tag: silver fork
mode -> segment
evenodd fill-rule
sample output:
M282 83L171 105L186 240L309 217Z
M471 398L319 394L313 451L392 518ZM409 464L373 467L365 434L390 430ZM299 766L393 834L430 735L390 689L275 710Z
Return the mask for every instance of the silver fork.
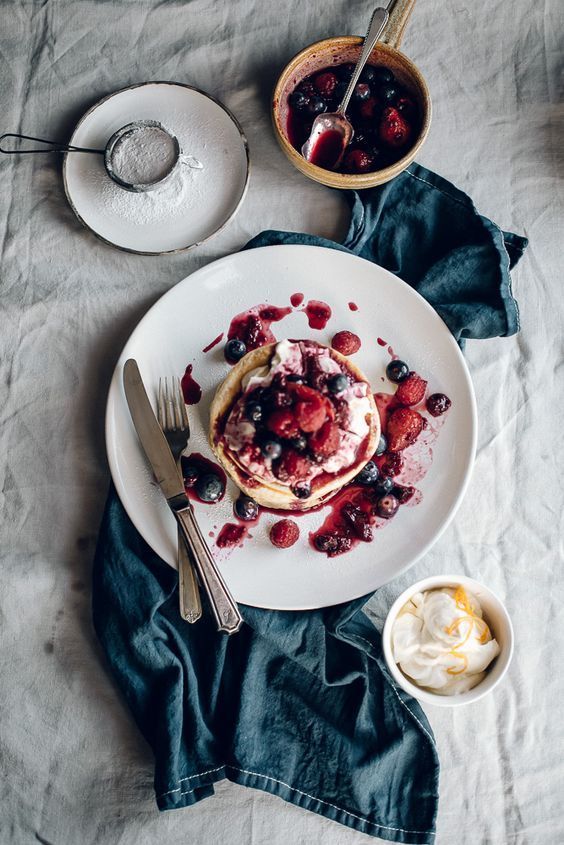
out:
M186 448L190 435L189 420L179 379L174 376L170 379L171 386L169 391L169 381L166 377L159 379L159 385L157 409L158 421L164 433L170 449L181 472L181 456ZM202 616L202 608L198 584L195 569L189 557L187 548L179 527L178 534L178 558L180 613L183 619L190 623L195 623Z

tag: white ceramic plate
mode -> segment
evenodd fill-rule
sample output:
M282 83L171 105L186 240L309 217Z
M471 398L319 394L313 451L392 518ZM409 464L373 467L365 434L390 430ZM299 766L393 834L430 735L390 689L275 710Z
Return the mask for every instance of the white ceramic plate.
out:
M158 254L182 251L200 244L219 231L235 214L243 201L248 182L249 166L247 141L237 120L222 104L198 89L173 82L150 82L123 89L99 101L80 119L69 144L102 150L113 133L125 125L138 120L157 120L176 135L183 153L193 156L202 163L204 169L196 170L182 166L160 190L164 193L161 201L156 192L132 193L121 188L107 175L101 154L66 153L63 166L64 185L68 200L81 222L103 240L124 250L144 254Z
M309 547L308 534L322 523L326 511L296 517L302 533L297 545L284 552L271 546L267 530L278 517L264 512L249 541L228 553L211 545L224 575L237 601L260 607L296 610L332 605L367 594L404 571L431 547L454 515L464 493L474 459L476 439L476 405L467 366L454 339L435 311L409 286L384 269L365 260L326 248L288 245L267 247L243 252L216 261L183 280L157 302L139 323L118 360L109 392L106 420L107 449L113 480L127 512L145 539L164 560L175 566L176 525L151 474L134 431L122 387L122 369L126 358L136 357L149 395L155 396L160 375L183 373L187 363L193 363L194 375L204 391L201 402L190 409L192 434L190 450L212 457L207 442L208 411L215 388L227 372L222 342L206 354L201 351L221 332L226 332L233 316L259 303L287 306L293 293L303 292L307 298L326 300L334 312L325 330L310 330L305 315L298 310L272 326L276 337L310 337L328 344L336 330L353 329L364 342L354 359L368 377L375 391L393 392L393 385L382 381L390 356L376 341L384 337L399 356L428 379L431 392L445 392L453 401L435 446L433 463L425 478L417 485L424 495L420 505L403 508L383 529L376 531L373 543L362 543L352 551L331 559ZM195 505L205 536L216 533L230 519L237 488L230 481L224 501L216 506ZM349 300L359 305L356 312L349 310Z

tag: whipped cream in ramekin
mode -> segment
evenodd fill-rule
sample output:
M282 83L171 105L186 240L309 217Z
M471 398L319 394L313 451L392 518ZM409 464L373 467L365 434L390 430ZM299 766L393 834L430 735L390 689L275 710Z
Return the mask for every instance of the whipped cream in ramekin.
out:
M245 416L245 395L257 388L270 386L275 376L303 375L306 370L308 356L315 356L317 368L330 375L342 373L340 365L331 356L328 348L299 341L295 342L287 339L277 343L270 364L247 372L241 382L243 395L234 406L226 421L224 435L227 446L237 455L240 465L251 474L278 484L282 483L271 473L271 460L263 457L257 459L252 448L256 432L255 427ZM369 434L370 428L366 418L371 414L371 404L369 398L370 386L365 382L354 382L338 395L346 410L344 422L339 423L340 443L337 452L318 463L312 464L307 481L323 473L335 474L351 466L356 460L359 448Z
M482 610L476 597L460 586L455 588L440 588L417 593L403 606L393 625L391 637L393 657L404 673L419 686L442 695L459 694L471 689L483 679L487 668L501 651L482 615Z

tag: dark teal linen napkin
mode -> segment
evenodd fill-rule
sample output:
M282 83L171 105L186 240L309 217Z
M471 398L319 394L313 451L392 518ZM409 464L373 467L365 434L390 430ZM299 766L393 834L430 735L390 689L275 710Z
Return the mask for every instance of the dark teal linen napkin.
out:
M95 628L116 680L155 756L155 791L159 810L183 808L213 794L213 783L223 779L260 789L370 835L403 843L433 843L438 797L439 762L431 729L418 703L393 685L382 658L380 635L361 609L369 596L338 606L307 612L273 612L242 606L245 623L239 633L230 637L217 633L208 610L197 625L185 625L178 614L178 574L157 557L135 530L112 487L108 499L98 541L93 573L93 615ZM344 245L305 234L265 231L246 247L277 243L308 243L353 251L398 273L433 304L458 339L511 334L518 330L518 313L508 273L527 245L524 239L501 230L477 213L469 199L446 181L414 164L389 184L351 196L352 225Z

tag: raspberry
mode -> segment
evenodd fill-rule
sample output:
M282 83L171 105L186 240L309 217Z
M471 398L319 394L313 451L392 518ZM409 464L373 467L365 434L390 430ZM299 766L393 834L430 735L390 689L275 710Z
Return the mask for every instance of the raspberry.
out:
M279 460L273 463L272 469L275 475L280 481L285 482L300 480L306 478L310 470L311 464L309 460L292 449L286 449L283 453Z
M317 431L310 435L308 442L310 448L314 454L323 457L328 457L336 452L340 444L340 433L338 428L332 421L328 420Z
M345 156L343 164L345 170L350 173L364 173L370 171L373 165L373 160L371 155L365 151L357 148L348 152Z
M351 355L358 351L361 345L360 338L355 334L349 331L344 330L336 333L331 342L332 348L344 355Z
M349 551L352 546L352 538L346 533L341 534L334 532L314 535L313 539L315 547L320 551L325 552L329 557L333 557L339 554Z
M428 397L426 404L427 409L432 416L437 417L446 412L451 407L451 400L446 395L439 393L435 393Z
M287 408L281 408L272 412L268 418L266 424L267 429L282 438L287 439L298 436L300 432L298 424L291 410Z
M293 520L287 519L283 519L273 524L270 530L270 539L273 545L279 548L288 548L295 544L299 537L299 527Z
M409 501L413 496L415 492L415 487L411 486L395 485L392 491L393 496L397 499L401 506L402 505Z
M369 542L373 539L373 535L368 514L356 506L351 502L347 502L341 509L341 515L351 526L356 536L361 540L365 542Z
M324 398L319 392L305 385L299 384L290 384L288 387L294 395L296 402L294 408L294 414L298 424L303 431L309 433L317 430L324 424L327 414L327 410Z
M392 147L397 148L404 146L410 140L411 134L411 127L403 115L396 108L389 107L384 110L380 124L380 137L382 141Z
M419 413L409 408L404 407L394 410L388 420L387 426L388 448L389 452L399 452L415 442L423 427L423 419Z
M407 377L400 384L395 395L395 399L400 405L412 406L421 402L424 397L427 385L427 381L423 379L416 373L411 371Z
M381 475L388 478L394 477L400 474L403 469L403 460L400 454L396 452L389 452L391 453L386 453L376 461L378 467Z
M325 98L330 98L334 92L337 84L337 77L332 72L326 72L318 75L314 78L313 83L318 93Z

